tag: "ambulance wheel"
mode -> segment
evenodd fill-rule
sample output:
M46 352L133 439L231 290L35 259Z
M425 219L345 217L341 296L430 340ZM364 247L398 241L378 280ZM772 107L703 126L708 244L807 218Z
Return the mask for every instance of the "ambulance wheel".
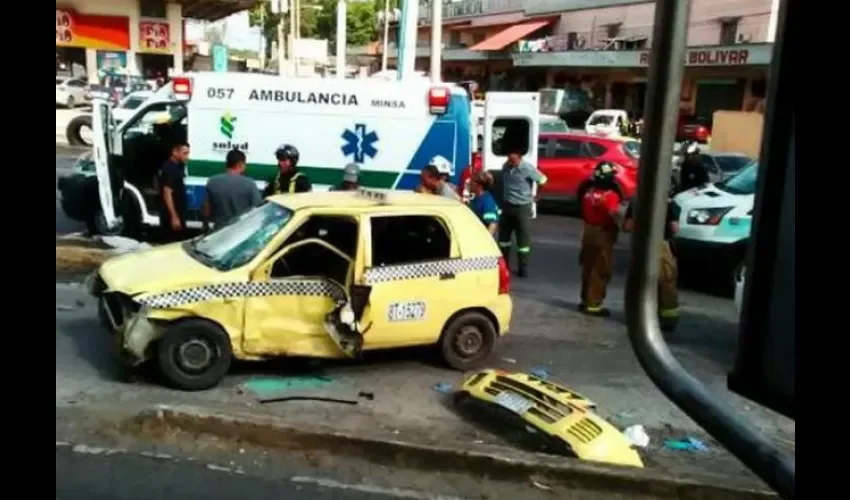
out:
M167 328L157 347L157 358L160 371L168 384L175 388L187 391L200 391L216 386L228 373L232 360L232 353L230 339L221 327L209 321L201 319L188 319L174 323Z
M92 115L81 115L72 119L68 124L66 128L66 137L70 145L83 146L92 146L91 141L87 138L83 136L83 131L87 129L87 135L90 135L92 131Z
M478 312L468 311L457 315L450 320L444 330L440 340L440 347L444 361L452 368L461 371L473 369L481 365L493 353L498 335L495 325L487 316Z

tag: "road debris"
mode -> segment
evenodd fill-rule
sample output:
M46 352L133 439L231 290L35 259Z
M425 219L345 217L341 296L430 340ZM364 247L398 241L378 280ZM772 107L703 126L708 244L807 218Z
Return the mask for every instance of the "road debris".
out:
M451 394L454 390L453 385L445 382L441 382L434 385L433 388L436 391L443 394Z
M650 439L643 425L637 424L629 427L624 430L624 434L632 444L640 448L645 448L649 445Z
M534 367L528 372L533 376L544 380L548 380L549 376L548 370L544 367Z
M516 364L516 360L512 358L507 357L503 357L502 360L507 363L512 364Z
M546 484L533 476L530 479L530 480L533 486L544 491L551 491L552 487Z
M680 440L674 440L670 439L665 441L664 445L667 449L687 451L708 451L708 448L702 441L692 437L688 437Z

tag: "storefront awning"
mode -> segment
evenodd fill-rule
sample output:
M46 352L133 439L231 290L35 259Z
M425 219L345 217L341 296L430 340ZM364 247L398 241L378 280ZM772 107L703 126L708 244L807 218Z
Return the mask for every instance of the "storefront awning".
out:
M251 8L258 3L256 0L172 0L176 3L179 3L182 7L182 13L185 18L195 19L209 21L214 21Z
M528 22L511 26L473 46L468 50L475 51L498 51L532 33L537 30L551 24L551 19Z

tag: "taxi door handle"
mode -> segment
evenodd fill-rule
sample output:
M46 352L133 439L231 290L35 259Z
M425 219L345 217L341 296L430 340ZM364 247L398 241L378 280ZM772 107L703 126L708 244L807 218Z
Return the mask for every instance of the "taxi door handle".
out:
M451 272L446 272L448 273L444 273L440 274L440 280L448 280L455 279L456 275L455 274Z

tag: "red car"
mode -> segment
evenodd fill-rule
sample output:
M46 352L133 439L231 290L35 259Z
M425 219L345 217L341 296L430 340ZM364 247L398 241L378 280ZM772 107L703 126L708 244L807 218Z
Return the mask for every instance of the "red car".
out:
M699 117L691 115L680 115L678 119L676 138L676 142L689 141L694 141L703 144L707 143L710 139L711 131L711 126L709 120Z
M539 135L538 168L547 178L547 183L541 187L540 196L542 200L557 201L578 199L588 183L595 167L600 161L609 161L621 166L615 179L624 199L633 198L636 189L639 148L640 142L631 139L602 137L579 133L548 133Z

